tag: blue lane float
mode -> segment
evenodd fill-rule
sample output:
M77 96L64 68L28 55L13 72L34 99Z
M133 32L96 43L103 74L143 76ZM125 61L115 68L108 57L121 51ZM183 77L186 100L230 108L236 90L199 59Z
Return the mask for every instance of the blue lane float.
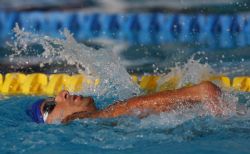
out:
M250 44L250 25L249 14L243 13L245 14L220 15L212 14L207 15L199 14L194 15L190 14L155 13L122 13L118 14L98 13L72 12L56 12L0 12L0 39L5 39L11 36L12 30L16 23L26 30L44 34L56 37L60 37L60 30L66 28L70 30L79 41L90 40L98 37L114 39L121 41L126 41L132 44L159 44L180 41L178 42L197 43L204 44L209 47L231 48L235 46L245 46Z

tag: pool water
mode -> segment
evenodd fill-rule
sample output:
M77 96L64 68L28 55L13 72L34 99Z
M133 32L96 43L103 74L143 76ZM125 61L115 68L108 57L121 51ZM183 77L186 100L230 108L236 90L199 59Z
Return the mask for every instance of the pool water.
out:
M226 114L220 117L216 117L206 111L202 105L198 105L191 109L181 109L167 113L163 113L159 115L152 115L143 119L139 119L135 117L122 117L111 119L87 119L77 120L66 125L56 123L52 125L35 124L27 115L26 112L27 107L39 97L33 96L4 96L0 101L0 113L1 127L0 129L1 153L58 153L62 154L71 153L161 153L212 153L216 154L225 153L237 153L242 154L250 152L250 111L248 108L250 105L250 93L238 92L230 90L224 92L226 103L230 106L238 106L235 108L225 108ZM66 40L47 38L49 37L39 36L17 30L21 37L15 44L19 46L12 46L12 49L16 49L13 55L8 55L8 57L23 57L27 56L27 46L28 42L40 44L44 49L45 54L37 56L43 58L49 55L54 58L56 56L80 69L79 65L84 65L85 70L89 70L91 75L98 75L106 79L106 84L101 84L99 89L89 89L81 94L94 96L96 104L99 108L105 107L118 99L124 99L140 93L135 85L131 84L125 69L121 69L124 64L131 73L154 73L171 72L170 68L176 66L178 70L188 72L186 76L185 80L195 83L200 81L202 78L197 79L194 77L204 72L208 73L208 66L212 68L217 74L223 73L229 76L249 75L249 69L250 56L248 52L249 48L220 50L221 49L206 50L183 44L142 47L130 47L122 51L116 50L116 56L110 56L106 53L108 49L95 50L75 41L72 37L66 34ZM115 60L117 55L120 56L120 60ZM189 63L192 56L195 60ZM87 64L88 60L91 61L91 65ZM52 46L48 42L54 43ZM184 65L184 69L179 68ZM141 50L132 50L136 48ZM101 52L102 56L98 56Z
M231 113L223 117L215 117L208 114L203 116L199 116L200 109L199 105L193 109L184 111L179 111L150 116L144 119L138 119L134 117L123 117L111 119L91 119L77 120L66 125L57 124L49 125L38 124L31 122L24 109L26 109L36 97L17 96L1 100L0 107L1 113L0 117L1 123L0 140L2 144L1 149L1 153L140 153L210 153L249 153L250 123L250 113L249 108L244 115L239 115L232 111ZM237 97L242 99L239 101L249 107L250 93L238 93ZM97 104L102 103L97 100Z

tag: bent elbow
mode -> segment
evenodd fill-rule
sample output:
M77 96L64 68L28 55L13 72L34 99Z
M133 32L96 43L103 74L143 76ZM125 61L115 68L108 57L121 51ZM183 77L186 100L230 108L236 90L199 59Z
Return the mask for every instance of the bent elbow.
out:
M201 83L202 91L201 91L203 94L203 96L211 98L217 98L221 96L221 89L217 86L211 82L209 81L205 81Z

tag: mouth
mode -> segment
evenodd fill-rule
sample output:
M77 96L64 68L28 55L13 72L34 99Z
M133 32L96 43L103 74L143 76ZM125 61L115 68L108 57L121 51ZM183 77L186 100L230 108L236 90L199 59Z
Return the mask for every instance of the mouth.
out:
M94 102L94 99L91 97L84 97L81 95L73 95L72 99L73 99L74 102L82 102L85 107L87 105Z
M90 104L94 103L94 100L91 96L85 97L81 95L71 95L71 101L75 103L76 104L80 105L87 106Z
M79 100L79 101L83 100L83 96L79 95L73 95L73 101L75 101Z

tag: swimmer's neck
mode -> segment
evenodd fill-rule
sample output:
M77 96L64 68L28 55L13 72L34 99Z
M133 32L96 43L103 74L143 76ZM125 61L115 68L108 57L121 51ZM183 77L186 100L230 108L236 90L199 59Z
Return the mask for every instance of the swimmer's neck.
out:
M90 118L97 118L99 117L101 112L103 111L101 110L95 109L97 110L89 112L85 111L77 112L69 116L62 120L62 123L66 123L73 120L77 119Z

